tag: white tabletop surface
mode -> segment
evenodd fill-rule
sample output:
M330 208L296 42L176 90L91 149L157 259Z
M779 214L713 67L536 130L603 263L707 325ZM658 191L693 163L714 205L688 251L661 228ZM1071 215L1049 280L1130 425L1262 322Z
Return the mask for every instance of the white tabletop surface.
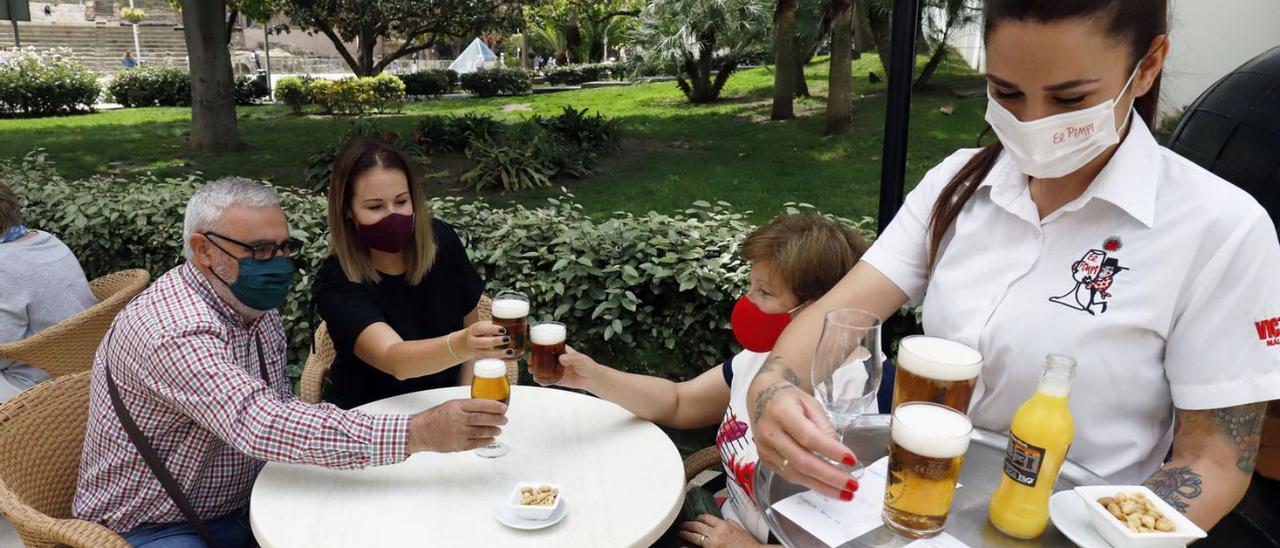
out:
M418 453L398 465L357 470L330 470L321 467L267 463L254 485L250 506L252 528L259 543L265 548L385 546L649 546L671 525L684 499L683 465L678 451L661 429L604 400L567 391L520 386L513 389L507 424L500 439L512 448L509 454L492 460L471 453ZM519 531L500 524L494 514L518 481L560 483L568 516L552 527L535 531ZM469 397L469 388L458 387L407 394L368 404L360 409L373 413L414 413L448 400Z

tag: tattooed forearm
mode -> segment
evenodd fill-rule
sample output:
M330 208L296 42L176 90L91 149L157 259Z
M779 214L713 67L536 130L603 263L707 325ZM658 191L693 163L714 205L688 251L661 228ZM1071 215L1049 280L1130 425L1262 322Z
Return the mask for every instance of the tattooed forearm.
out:
M791 368L783 363L783 358L779 355L775 355L770 356L762 368L760 373L781 373L783 379L790 383L799 387L803 386L797 373Z
M1199 497L1202 492L1202 477L1188 466L1180 466L1159 470L1143 483L1158 496L1182 513L1186 513L1192 499Z
M1225 438L1234 449L1236 469L1245 474L1252 474L1255 466L1267 403L1263 402L1217 409L1192 411L1179 410L1177 414L1178 423L1176 429L1176 435L1180 435L1201 432L1212 432Z
M786 381L792 383L793 385L800 386L801 384L800 378L798 376L791 368L788 367L783 370L783 376Z
M797 389L796 385L789 382L779 381L763 390L758 396L754 410L754 417L758 419L763 416L764 410L772 398L779 392L788 389Z

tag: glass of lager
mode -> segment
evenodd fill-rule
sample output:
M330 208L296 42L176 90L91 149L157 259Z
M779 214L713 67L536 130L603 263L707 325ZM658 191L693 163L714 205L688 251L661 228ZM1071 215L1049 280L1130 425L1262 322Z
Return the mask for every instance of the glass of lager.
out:
M476 399L484 399L500 401L505 404L509 404L511 389L507 376L507 369L506 364L503 360L495 359L482 359L476 361L473 382L471 388L471 398ZM476 450L477 455L487 458L496 458L505 455L509 452L509 447L504 443L496 441L489 445Z
M972 424L966 415L947 406L923 402L908 402L897 407L892 414L888 474L882 518L888 528L910 538L924 538L936 536L943 530L951 504L972 430Z
M494 324L505 329L510 340L506 348L514 351L510 359L518 360L523 357L525 349L525 340L527 329L527 319L530 308L528 298L523 294L512 292L502 292L492 302L492 320Z
M981 353L961 343L936 337L914 335L902 339L899 345L897 369L893 393L893 407L897 408L901 404L914 401L938 403L963 413L967 412L984 361Z
M566 327L562 322L546 321L533 325L530 330L531 352L528 367L530 373L538 384L545 386L553 385L561 380L564 370L558 358L565 353Z

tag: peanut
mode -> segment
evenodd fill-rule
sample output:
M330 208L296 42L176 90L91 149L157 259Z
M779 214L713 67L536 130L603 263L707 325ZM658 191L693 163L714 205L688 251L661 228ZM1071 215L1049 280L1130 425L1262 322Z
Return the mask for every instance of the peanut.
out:
M1174 523L1160 512L1154 503L1148 499L1144 494L1139 492L1129 495L1118 493L1113 497L1103 497L1096 500L1108 512L1133 532L1143 533L1152 532L1171 532L1176 530Z

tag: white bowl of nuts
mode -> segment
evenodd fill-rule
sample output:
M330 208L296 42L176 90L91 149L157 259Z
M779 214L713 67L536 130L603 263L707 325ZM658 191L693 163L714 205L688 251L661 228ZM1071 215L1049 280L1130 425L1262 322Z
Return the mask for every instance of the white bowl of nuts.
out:
M560 485L532 482L518 482L515 487L508 501L508 505L514 514L519 518L538 521L547 520L562 505L562 497Z
M1194 540L1206 537L1206 533L1183 515L1144 486L1081 486L1073 489L1084 501L1089 513L1091 523L1095 530L1115 548L1150 548L1184 546Z

